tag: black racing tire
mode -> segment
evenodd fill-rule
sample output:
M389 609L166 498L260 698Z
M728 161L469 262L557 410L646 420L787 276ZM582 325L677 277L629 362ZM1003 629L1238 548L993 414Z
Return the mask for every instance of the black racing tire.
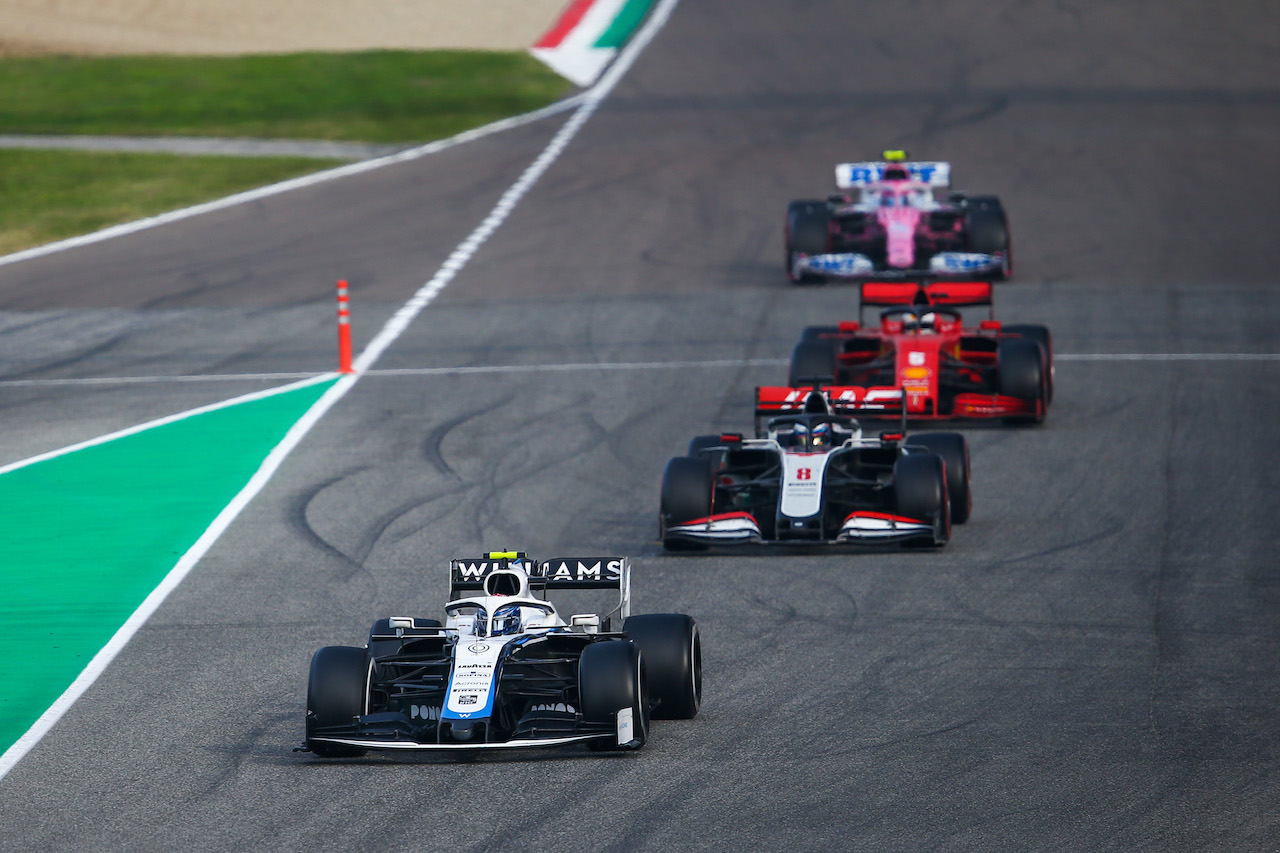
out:
M1004 418L1007 423L1039 423L1043 421L1047 405L1048 384L1044 349L1038 341L1021 338L1000 339L997 348L997 356L999 391L1003 395L1023 400L1036 406L1037 414Z
M704 457L686 457L671 458L663 472L660 506L660 526L664 547L673 551L705 550L706 546L698 543L665 536L665 528L712 515L714 495L714 472L711 461Z
M604 640L587 645L579 659L578 678L580 709L585 720L596 723L615 723L617 712L630 707L633 713L633 741L620 745L613 741L589 741L590 748L603 751L637 750L643 747L647 740L649 725L649 700L646 682L646 671L640 647L626 640Z
M787 209L784 237L785 243L785 269L789 280L795 284L820 282L822 277L807 273L798 277L794 275L794 264L798 254L813 255L827 253L829 244L829 211L825 201L806 200L790 202Z
M946 545L950 534L950 518L945 465L940 457L931 453L901 454L894 464L893 483L895 506L898 514L911 518L934 520L934 534L932 546Z
M1047 390L1046 397L1048 403L1052 403L1054 390L1053 351L1051 334L1047 326L1036 324L1014 324L1002 326L1002 332L1009 334L1016 334L1025 339L1037 340L1044 348Z
M321 647L313 656L309 674L306 709L306 748L321 757L355 757L365 754L366 750L360 748L315 741L311 737L315 728L350 723L356 717L365 713L367 700L369 663L365 648L338 646Z
M810 387L815 383L831 385L835 383L838 346L838 341L820 340L803 340L794 347L790 363L788 382L790 387Z
M945 467L951 520L952 524L963 524L970 518L972 506L969 447L966 437L959 433L940 433L911 434L907 440L907 444L922 446L942 459Z
M803 331L801 338L801 342L816 341L825 338L831 341L831 336L835 336L839 334L840 326L808 326Z
M656 719L692 719L699 711L702 692L702 666L699 630L694 619L683 613L633 615L624 621L623 632L640 648L645 664L650 699L654 704L650 715Z
M997 279L1012 277L1012 254L1010 233L1006 214L999 199L993 196L975 196L967 199L964 204L966 240L968 251L992 255L1002 252L1004 259L1004 267Z

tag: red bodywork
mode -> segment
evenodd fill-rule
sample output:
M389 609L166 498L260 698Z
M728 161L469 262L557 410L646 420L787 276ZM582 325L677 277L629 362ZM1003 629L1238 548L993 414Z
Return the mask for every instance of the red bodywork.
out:
M834 383L818 386L835 412L882 417L900 417L904 408L910 419L1025 417L1043 419L1048 399L1030 400L1000 394L998 355L1000 339L1020 336L1003 333L1001 323L991 318L974 327L964 327L957 309L961 307L992 305L992 285L988 282L939 282L931 284L878 282L862 284L862 306L885 306L878 326L865 327L859 322L844 322L816 339L836 342ZM762 413L797 411L812 388L769 386L759 388L758 404Z

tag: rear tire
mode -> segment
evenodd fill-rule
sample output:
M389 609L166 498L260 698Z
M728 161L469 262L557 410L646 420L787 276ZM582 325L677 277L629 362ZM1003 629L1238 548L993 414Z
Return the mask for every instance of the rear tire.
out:
M945 545L950 536L950 519L944 463L938 455L929 454L908 454L900 456L895 463L893 484L896 508L899 515L917 519L932 519L934 524L933 546Z
M692 719L700 708L702 688L702 672L700 636L695 620L685 614L646 614L628 617L624 622L623 631L641 650L646 670L650 699L655 703L651 717L659 719Z
M827 385L835 384L838 345L837 341L821 340L803 340L794 347L791 358L788 381L790 387L811 387L814 382Z
M907 444L923 446L943 460L945 467L951 522L955 524L964 524L970 518L972 502L971 494L969 449L966 437L958 433L925 433L908 436Z
M625 750L638 750L646 744L649 725L649 702L645 680L645 669L640 648L632 642L621 640L607 640L589 644L583 651L578 664L579 697L582 714L587 721L598 723L615 723L617 712L627 708L632 710L634 739L628 743L620 745L613 741L590 741L589 748L602 751Z
M784 237L785 243L785 262L788 279L795 284L820 282L822 277L811 274L805 274L797 277L794 272L794 266L799 254L812 255L827 253L829 243L829 211L824 201L794 201L788 204Z
M703 457L676 457L669 460L663 474L660 507L660 527L664 547L671 551L706 550L704 544L666 537L666 528L711 515L714 495L714 474L710 460Z
M1002 339L998 344L997 355L1000 394L1022 400L1036 407L1036 414L1004 418L1007 423L1033 424L1042 422L1047 408L1047 382L1044 350L1038 341L1021 338Z
M315 728L352 723L353 719L365 713L368 685L368 658L365 648L331 646L319 649L312 658L308 683L306 711L306 747L315 754L324 757L355 757L365 754L366 750L360 748L315 741L311 739Z

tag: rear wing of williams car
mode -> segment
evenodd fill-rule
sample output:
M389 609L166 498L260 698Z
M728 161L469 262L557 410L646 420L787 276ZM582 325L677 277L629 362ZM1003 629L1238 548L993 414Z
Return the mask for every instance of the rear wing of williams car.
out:
M455 559L450 563L450 601L460 593L484 590L484 579L493 572L517 567L528 574L530 592L542 592L545 599L547 590L571 590L616 589L619 593L618 614L625 620L630 614L630 563L626 557L562 557L536 562L530 560L524 552L490 552L483 557Z
M839 189L849 189L858 188L881 181L888 163L887 162L859 162L838 164L835 168L836 184ZM932 187L944 188L950 186L950 163L941 161L915 161L913 162L894 162L893 166L905 168L913 179L920 181Z

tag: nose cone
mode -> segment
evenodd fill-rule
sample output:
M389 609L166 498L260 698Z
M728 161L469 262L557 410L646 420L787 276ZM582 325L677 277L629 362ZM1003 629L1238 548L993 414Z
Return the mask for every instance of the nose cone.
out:
M914 237L920 214L918 210L908 207L893 207L878 210L880 220L886 232L886 257L889 267L909 269L915 265L915 254Z

